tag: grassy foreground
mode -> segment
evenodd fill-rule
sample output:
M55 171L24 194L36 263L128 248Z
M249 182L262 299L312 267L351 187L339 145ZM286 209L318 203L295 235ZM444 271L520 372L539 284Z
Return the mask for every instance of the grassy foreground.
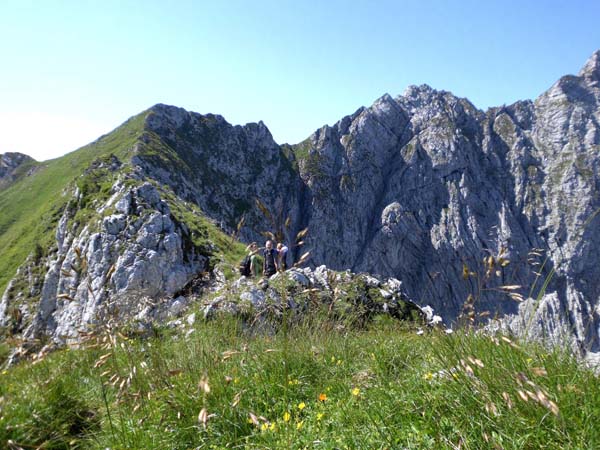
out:
M86 349L57 351L34 364L26 363L0 374L0 448L97 448L128 449L249 448L397 449L448 448L475 449L600 448L600 385L597 378L563 353L517 344L505 338L490 338L467 333L418 335L405 325L385 319L376 320L366 328L354 329L321 321L297 325L274 335L254 335L240 322L230 318L198 323L187 337L165 334L144 341L110 333L89 342Z

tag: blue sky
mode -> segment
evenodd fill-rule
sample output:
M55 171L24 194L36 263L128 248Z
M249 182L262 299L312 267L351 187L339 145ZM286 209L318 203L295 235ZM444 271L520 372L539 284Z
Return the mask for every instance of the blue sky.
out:
M479 109L536 97L563 75L577 72L594 50L600 49L600 2L596 1L332 1L109 1L0 1L0 152L21 151L42 160L69 152L120 125L125 119L159 102L177 105L196 112L221 114L233 124L264 120L278 142L299 142L325 123L331 124L386 93L396 96L412 84L426 84L469 98Z

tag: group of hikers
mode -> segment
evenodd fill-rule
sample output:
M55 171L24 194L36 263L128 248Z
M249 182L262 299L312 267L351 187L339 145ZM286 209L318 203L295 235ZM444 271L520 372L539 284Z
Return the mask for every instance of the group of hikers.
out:
M247 254L240 266L240 273L245 276L258 278L262 276L268 278L279 271L281 272L287 270L287 259L288 247L279 241L275 249L272 240L267 240L264 248L259 248L256 242L251 243L246 249ZM262 257L262 265L260 262L259 253Z

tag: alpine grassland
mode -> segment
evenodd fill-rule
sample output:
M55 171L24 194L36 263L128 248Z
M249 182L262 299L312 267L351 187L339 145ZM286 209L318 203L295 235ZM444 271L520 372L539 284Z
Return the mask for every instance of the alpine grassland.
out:
M79 347L60 350L4 370L0 376L0 441L5 448L76 449L298 449L309 448L336 449L591 449L600 447L600 384L596 375L561 349L552 350L499 335L491 336L467 330L452 333L431 329L419 333L417 324L379 316L367 323L333 319L323 311L292 320L285 313L277 327L249 327L249 320L222 315L210 320L196 319L187 333L156 327L151 336L140 337L131 332L104 327L90 334Z

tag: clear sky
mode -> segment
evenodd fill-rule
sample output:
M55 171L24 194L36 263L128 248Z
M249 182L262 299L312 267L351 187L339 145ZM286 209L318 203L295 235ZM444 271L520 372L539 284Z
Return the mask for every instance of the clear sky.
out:
M412 84L427 84L468 98L479 108L511 103L519 99L535 98L564 74L578 72L592 52L600 48L600 1L513 0L439 1L304 1L300 0L208 1L54 1L0 0L0 152L19 151L43 160L69 152L111 130L128 118L158 102L180 106L197 112L222 114L231 124L264 121L278 142L298 143L326 123L331 124L386 93L396 96Z

